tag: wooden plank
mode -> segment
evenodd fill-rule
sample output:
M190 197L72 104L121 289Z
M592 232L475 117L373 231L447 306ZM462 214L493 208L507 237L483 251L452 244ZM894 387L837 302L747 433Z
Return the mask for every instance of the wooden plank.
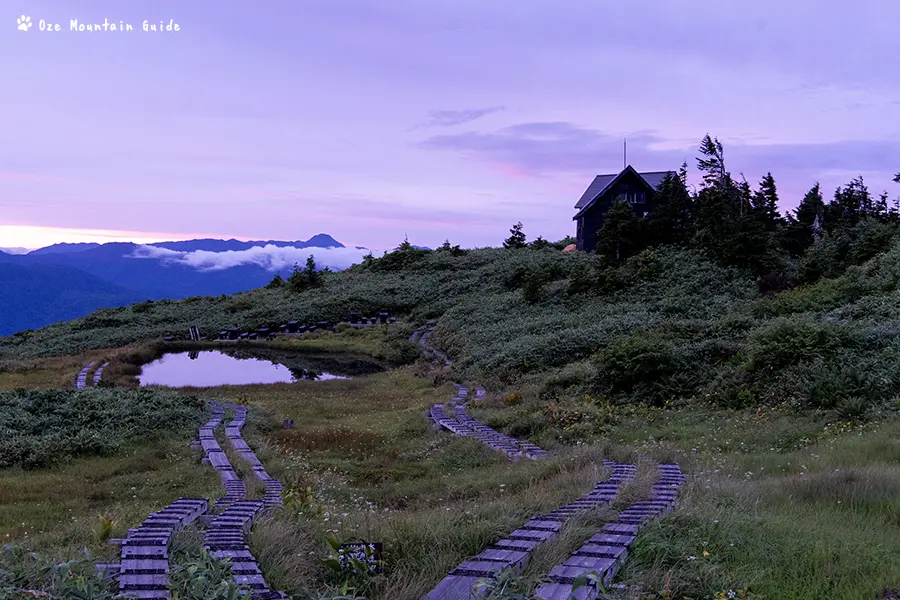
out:
M474 599L473 588L479 579L478 577L456 576L449 576L444 579L430 592L425 596L423 600L470 600Z

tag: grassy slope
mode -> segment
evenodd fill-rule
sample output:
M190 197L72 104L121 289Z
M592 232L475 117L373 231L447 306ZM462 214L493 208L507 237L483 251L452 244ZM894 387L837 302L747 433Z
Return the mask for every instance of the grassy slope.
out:
M658 402L698 399L728 406L773 405L785 402L841 410L850 415L891 407L900 379L894 365L900 358L900 312L893 297L900 272L900 250L895 249L836 279L767 299L756 299L752 280L684 251L666 250L645 253L616 270L604 270L595 257L552 251L483 249L458 258L441 251L429 254L396 271L354 270L331 275L324 288L296 294L283 289L263 289L227 298L200 298L100 311L87 318L24 335L0 339L0 368L28 358L72 354L154 340L167 333L184 332L193 323L210 332L233 326L257 327L292 320L342 319L351 307L368 313L383 306L416 322L439 316L435 338L454 359L457 377L484 382L495 390L510 385L530 387L543 398L572 398L588 393L617 401L633 399ZM566 293L580 268L588 269L586 294L570 295ZM528 301L528 275L536 273L541 285ZM397 349L410 331L400 328L391 343Z
M588 352L604 341L599 333L611 334L671 317L707 319L747 303L753 287L739 277L685 253L661 253L658 265L642 271L660 271L661 278L613 297L587 296L563 303L559 292L570 269L580 263L593 264L593 256L560 254L557 250L508 252L487 248L456 258L444 253L433 253L399 272L353 270L331 275L324 289L293 294L285 290L261 289L229 297L191 299L100 311L83 319L0 340L0 357L21 358L78 353L96 348L116 347L184 330L195 323L208 332L234 326L260 326L296 319L304 321L344 319L351 307L369 314L385 306L396 314L410 314L415 319L443 316L444 344L463 359L462 367L495 368L497 359L516 368L516 358L506 356L517 343L508 336L528 336L525 346L539 345L541 336L566 338L588 329L574 344ZM548 286L548 302L532 306L522 299L522 293L503 284L519 270L544 266L560 271L556 282Z

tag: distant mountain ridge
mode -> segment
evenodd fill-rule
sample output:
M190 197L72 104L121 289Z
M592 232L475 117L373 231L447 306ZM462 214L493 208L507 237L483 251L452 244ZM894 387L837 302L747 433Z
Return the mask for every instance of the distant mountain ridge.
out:
M345 246L327 234L318 234L305 241L241 241L234 239L224 240L208 238L182 241L169 241L144 244L125 243L134 246L141 245L150 246L185 252L202 251L220 252L245 250L254 247L262 247L267 246L304 248L308 247L331 248L344 248ZM29 255L39 255L75 253L94 249L111 244L86 243L59 243L32 251Z
M0 281L5 282L0 291L0 335L6 335L22 330L39 328L61 321L69 320L83 316L101 307L126 305L144 300L142 295L113 284L74 268L58 265L24 265L0 261Z
M138 244L128 242L56 244L24 254L0 253L0 336L86 315L100 308L121 306L144 300L181 299L193 296L213 296L238 293L266 285L277 274L287 278L294 263L303 264L308 254L305 249L316 249L333 262L316 261L320 265L339 270L362 259L363 251L346 247L328 234L320 233L304 241L250 241L207 239Z
M79 252L99 247L102 245L98 243L60 243L37 249L27 253L31 255L52 254L59 254L64 253Z

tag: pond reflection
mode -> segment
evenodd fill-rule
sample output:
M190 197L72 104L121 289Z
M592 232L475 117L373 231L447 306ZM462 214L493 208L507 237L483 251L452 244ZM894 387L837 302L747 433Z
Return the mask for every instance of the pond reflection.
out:
M193 351L187 352L165 354L159 359L143 366L139 380L141 386L156 385L172 387L211 387L225 385L269 384L274 383L289 383L302 380L322 380L349 379L349 377L326 372L307 369L290 368L272 361L250 357L239 359L218 351Z

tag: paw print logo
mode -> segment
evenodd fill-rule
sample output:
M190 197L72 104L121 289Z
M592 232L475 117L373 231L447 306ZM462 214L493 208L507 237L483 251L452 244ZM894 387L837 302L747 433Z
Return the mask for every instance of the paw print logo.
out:
M24 31L28 31L29 28L32 27L32 23L30 17L23 15L17 19L18 30Z

